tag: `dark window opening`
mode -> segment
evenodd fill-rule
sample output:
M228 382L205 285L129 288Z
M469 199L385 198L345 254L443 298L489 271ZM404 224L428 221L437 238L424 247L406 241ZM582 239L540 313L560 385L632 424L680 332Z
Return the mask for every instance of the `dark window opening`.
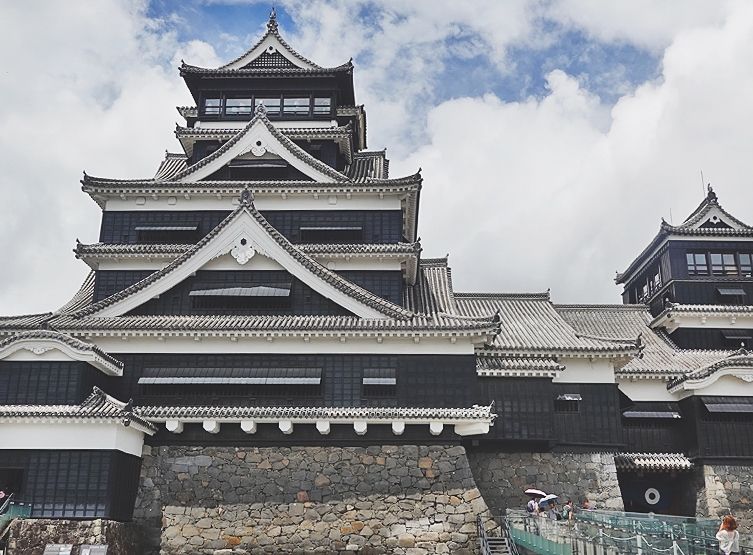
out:
M176 399L183 398L217 397L240 398L279 398L322 397L322 384L140 384L141 394L145 397L171 397Z
M721 333L726 343L732 348L747 348L750 344L753 330L739 330L721 330Z
M708 275L708 267L705 253L687 253L688 275Z
M203 289L192 290L189 294L194 309L220 309L233 310L256 309L289 309L292 305L292 298L291 293L292 283L282 283L280 284L270 284L223 288Z
M331 97L325 98L315 98L314 101L313 111L314 115L331 115Z
M740 270L740 274L745 277L751 277L753 272L752 255L748 253L740 253L739 256Z
M718 298L722 304L729 305L737 305L744 304L746 295L744 290L740 287L717 287Z
M396 397L397 393L396 385L368 385L364 384L363 389L363 397L368 398L392 398Z
M579 405L582 398L580 394L561 394L554 401L554 410L557 412L579 412Z
M329 226L305 227L303 226L299 228L300 232L300 242L305 243L359 243L363 242L363 230L362 226Z
M137 242L142 243L158 243L156 244L171 243L193 243L199 240L199 225L191 223L181 224L179 223L174 225L138 226L134 227L137 234Z

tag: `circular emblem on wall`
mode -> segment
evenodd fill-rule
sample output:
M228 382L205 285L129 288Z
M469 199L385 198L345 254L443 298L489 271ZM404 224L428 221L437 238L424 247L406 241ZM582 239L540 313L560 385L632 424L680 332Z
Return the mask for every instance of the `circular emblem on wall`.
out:
M658 490L654 488L648 488L645 492L644 496L646 501L650 505L656 505L660 500L661 496Z

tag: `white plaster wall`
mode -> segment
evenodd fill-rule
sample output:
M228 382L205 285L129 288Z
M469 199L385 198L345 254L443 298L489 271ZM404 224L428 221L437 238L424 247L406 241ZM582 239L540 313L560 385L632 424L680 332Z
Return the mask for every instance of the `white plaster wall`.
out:
M0 443L3 449L19 450L24 449L67 450L117 450L141 457L143 442L143 433L133 428L114 423L75 423L71 422L55 423L25 422L20 423L0 423Z
M702 389L686 390L678 392L678 395L683 398L693 395L708 396L741 396L749 397L753 396L753 384L731 375L726 375L720 377L713 383Z
M620 390L628 396L632 401L659 401L674 402L678 400L679 396L672 394L666 389L667 381L663 380L656 380L638 379L634 381L626 379L618 379L617 382Z
M565 371L561 372L558 378L553 379L553 383L615 383L613 367L613 363L608 359L597 358L593 359L583 358L562 358L558 361L566 367Z
M20 348L7 356L2 360L13 361L74 361L78 360L57 349L52 349L39 354L36 354L24 348Z

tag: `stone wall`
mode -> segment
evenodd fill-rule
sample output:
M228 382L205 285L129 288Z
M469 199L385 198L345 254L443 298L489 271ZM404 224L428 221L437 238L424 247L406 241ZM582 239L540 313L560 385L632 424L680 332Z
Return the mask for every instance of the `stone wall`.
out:
M731 514L739 521L742 540L749 544L753 543L753 477L753 466L704 465L697 468L697 498L696 509L698 517L719 518Z
M46 544L73 544L72 555L78 555L81 544L108 544L108 555L134 555L140 552L140 542L137 528L132 524L106 520L81 521L42 519L15 519L9 524L7 555L42 555Z
M154 553L158 547L163 554L205 554L243 552L254 554L281 553L339 553L425 555L436 553L477 553L476 518L489 512L475 484L463 446L415 446L250 448L214 447L145 447L140 490L134 517L144 528L144 535Z
M525 489L533 487L560 496L560 504L571 498L577 507L586 498L595 509L624 510L613 454L605 453L588 454L540 453L469 452L468 459L477 485L493 514L504 514L507 508L523 509L530 498L524 494Z

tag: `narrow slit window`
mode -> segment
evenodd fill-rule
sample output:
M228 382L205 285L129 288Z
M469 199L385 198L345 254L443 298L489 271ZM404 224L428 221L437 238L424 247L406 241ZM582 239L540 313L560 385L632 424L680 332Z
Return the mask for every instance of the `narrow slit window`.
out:
M393 368L375 368L373 369L364 369L363 374L363 397L368 398L388 398L396 396L396 370Z
M349 243L361 243L363 240L363 226L345 226L300 226L300 240L304 243L338 243L342 244Z
M173 225L147 225L134 227L137 234L138 243L167 244L195 243L199 238L199 224L182 224L178 223Z

